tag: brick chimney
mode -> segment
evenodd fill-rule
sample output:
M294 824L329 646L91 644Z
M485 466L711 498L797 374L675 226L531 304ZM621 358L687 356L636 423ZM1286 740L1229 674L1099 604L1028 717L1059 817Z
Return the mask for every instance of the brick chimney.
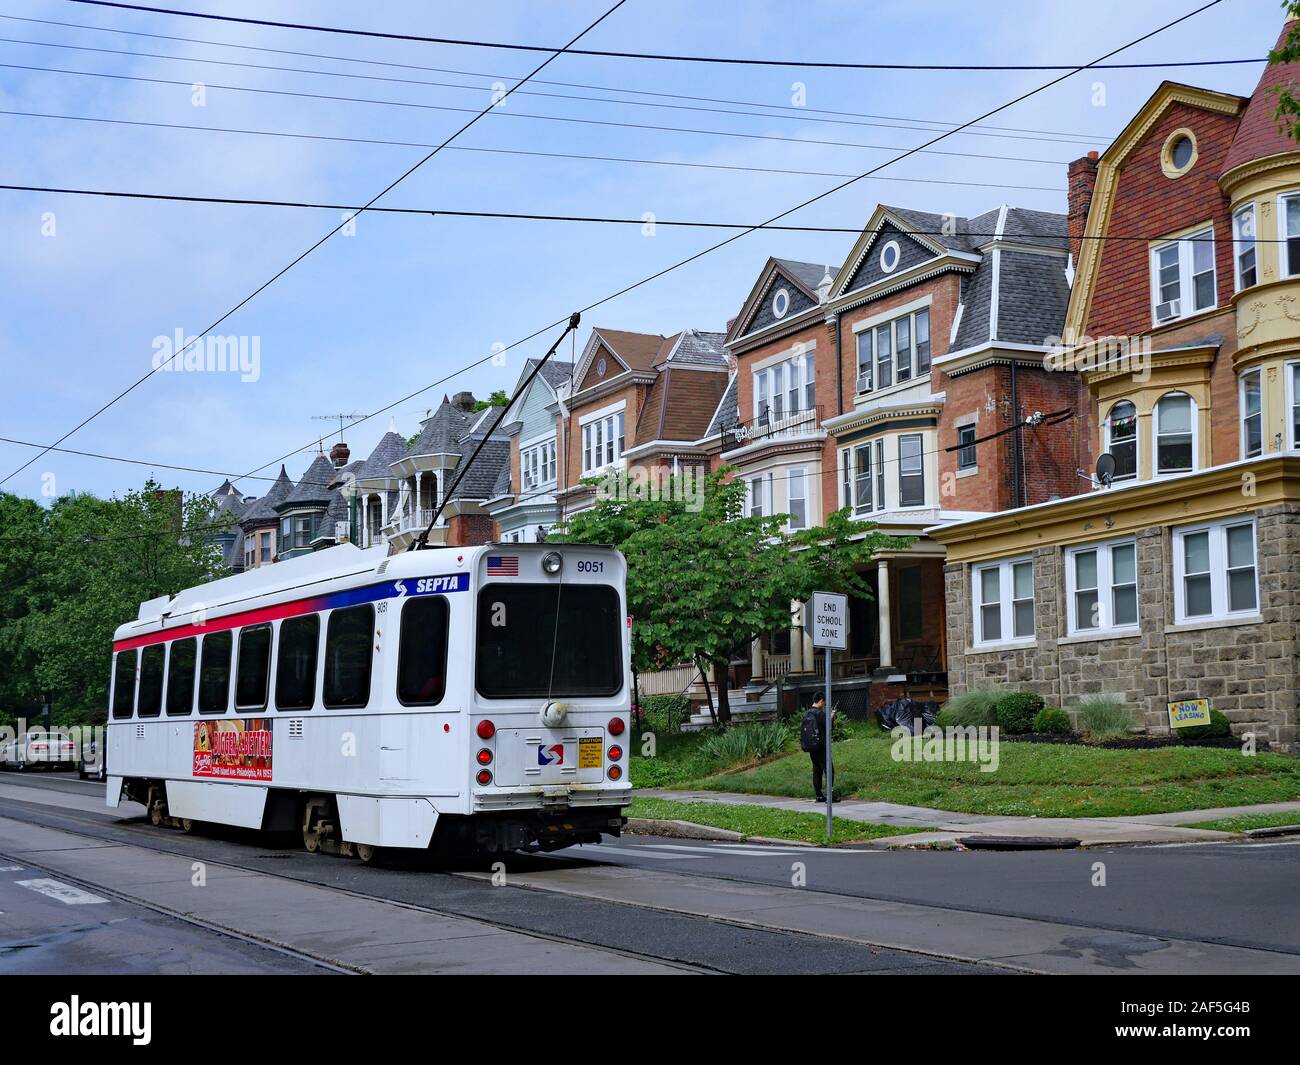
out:
M1068 167L1068 217L1067 226L1069 245L1074 267L1078 266L1083 235L1097 176L1098 154L1095 150L1070 163Z
M452 398L451 402L454 407L464 412L472 412L476 402L475 398L472 392L468 391L463 391L455 394Z
M333 465L337 468L341 468L348 464L350 456L350 450L344 441L340 441L333 445L329 457Z

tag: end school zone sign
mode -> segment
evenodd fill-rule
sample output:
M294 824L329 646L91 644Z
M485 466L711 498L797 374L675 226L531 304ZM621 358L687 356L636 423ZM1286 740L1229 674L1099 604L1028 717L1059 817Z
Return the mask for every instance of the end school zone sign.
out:
M812 637L813 647L820 649L847 650L848 626L848 603L846 595L834 593L814 592L808 603L808 613L805 623L806 628Z

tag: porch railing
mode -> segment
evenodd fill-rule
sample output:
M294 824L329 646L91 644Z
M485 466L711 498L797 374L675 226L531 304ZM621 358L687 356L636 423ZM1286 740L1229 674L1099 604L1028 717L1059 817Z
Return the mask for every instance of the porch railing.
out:
M723 431L722 440L724 452L769 439L787 440L814 436L822 433L822 407L818 405L813 407L789 412L779 412L771 408L757 417L739 422Z

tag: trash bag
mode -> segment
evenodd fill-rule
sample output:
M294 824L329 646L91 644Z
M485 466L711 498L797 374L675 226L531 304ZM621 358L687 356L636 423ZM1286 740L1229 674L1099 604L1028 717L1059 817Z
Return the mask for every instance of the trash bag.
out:
M898 699L881 705L876 711L877 722L883 730L890 731L899 727L906 729L911 734L916 734L918 720L920 729L927 728L935 724L938 711L938 704L931 702L916 702L906 695Z

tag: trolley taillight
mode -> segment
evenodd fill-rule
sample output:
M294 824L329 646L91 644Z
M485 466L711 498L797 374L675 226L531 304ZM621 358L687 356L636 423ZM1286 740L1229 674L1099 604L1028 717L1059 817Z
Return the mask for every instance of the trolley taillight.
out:
M492 762L493 756L491 750L484 748L479 750L477 756L477 760L480 765L487 766Z
M485 740L490 739L494 736L496 731L494 723L490 720L484 719L477 723L476 732L479 738Z
M476 778L478 784L485 786L491 784L492 780L492 773L486 769L482 769L477 773Z
M620 717L614 717L608 723L607 728L610 735L617 736L622 735L626 727L624 720Z

